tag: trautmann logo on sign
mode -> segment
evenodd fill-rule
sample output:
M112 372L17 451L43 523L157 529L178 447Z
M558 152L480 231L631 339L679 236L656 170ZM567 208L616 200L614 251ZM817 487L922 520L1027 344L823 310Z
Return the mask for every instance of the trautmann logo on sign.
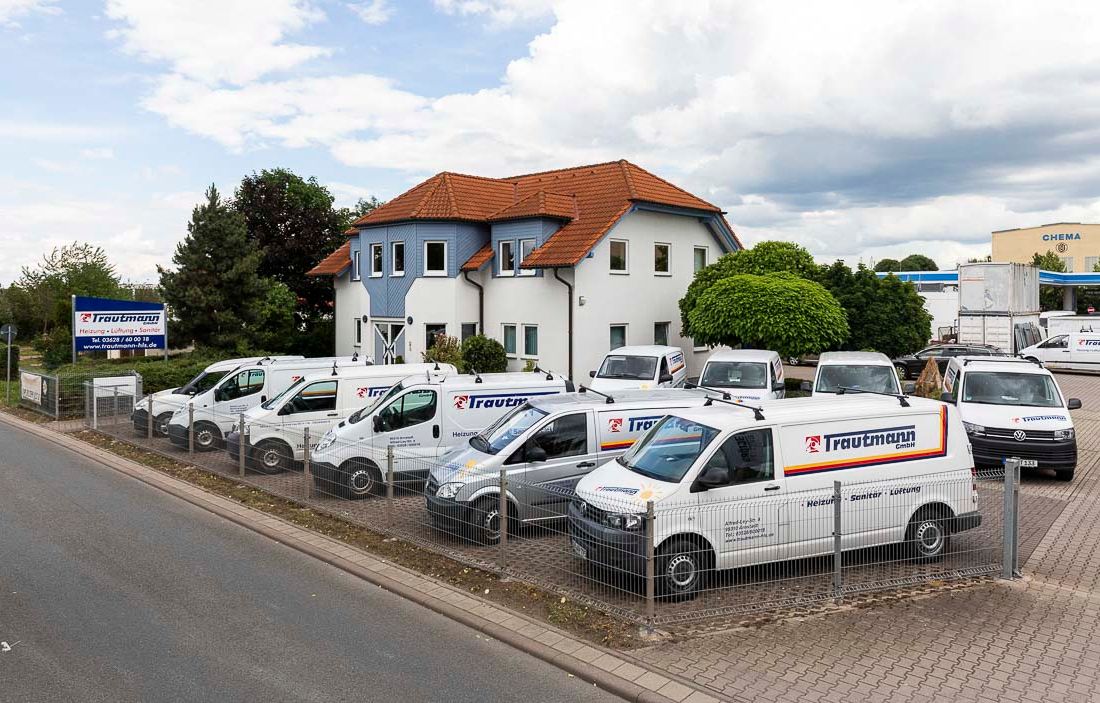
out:
M74 349L92 351L116 349L163 349L166 342L166 317L164 304L77 296L73 301L73 323Z

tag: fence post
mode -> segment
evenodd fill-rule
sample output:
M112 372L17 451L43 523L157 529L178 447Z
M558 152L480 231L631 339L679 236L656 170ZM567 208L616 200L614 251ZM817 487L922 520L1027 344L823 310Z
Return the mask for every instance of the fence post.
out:
M1003 538L1002 577L1008 579L1014 578L1017 572L1018 526L1018 490L1020 470L1020 460L1016 458L1010 458L1005 460L1003 496Z
M113 419L112 423L117 431L118 418L119 408L119 395L117 386L113 386L113 399L114 397Z
M655 616L655 521L654 504L653 500L648 500L646 506L645 545L645 582L646 616L647 624L652 627Z
M507 510L508 506L507 493L508 488L507 473L506 469L501 469L499 476L499 506L498 510L499 540L498 567L502 574L507 564L507 541L508 537L507 530L508 519Z
M91 395L92 413L92 426L94 430L98 430L98 407L96 391L93 382L86 382L87 388Z
M193 455L194 451L194 409L193 402L188 402L188 451L189 455Z
M150 440L154 438L153 401L152 394L150 394L147 399L147 435Z
M310 472L311 451L310 446L310 429L308 426L304 428L303 435L304 444L303 461L303 475L308 479Z
M387 516L388 526L394 525L393 513L394 491L394 449L392 445L388 445L386 453L386 488Z
M238 461L238 473L240 477L244 477L246 472L246 455L248 450L246 442L246 438L244 417L244 413L239 413L238 428L238 448L239 452Z
M835 598L839 602L842 597L843 582L842 563L842 494L840 481L834 481L834 498L833 502L834 524L833 536L834 540L833 569L833 583Z

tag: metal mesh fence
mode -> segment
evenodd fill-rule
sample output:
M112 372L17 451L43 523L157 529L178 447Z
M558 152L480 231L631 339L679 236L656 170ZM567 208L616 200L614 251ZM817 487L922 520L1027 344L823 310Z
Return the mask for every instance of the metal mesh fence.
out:
M322 434L336 421L297 422L290 418L255 423L243 414L218 416L183 404L173 409L170 421L164 408L113 391L106 406L97 398L89 427L385 534L395 536L467 564L523 580L639 623L662 624L801 606L856 594L984 575L1010 575L1016 570L1018 471L975 473L964 471L884 481L836 484L823 490L770 492L765 482L695 493L683 490L662 498L657 489L632 491L609 486L577 495L575 465L556 474L552 465L506 464L487 472L476 465L459 465L428 450L373 446L368 421L361 432L343 432L341 441Z
M141 376L134 371L122 371L108 375L102 373L66 372L57 373L31 368L22 368L19 374L20 387L19 391L20 405L58 420L91 417L101 410L110 413L129 413L135 400L141 397L143 388ZM114 388L118 389L117 401L112 393ZM113 402L121 404L116 412ZM94 388L95 394L90 394L89 387Z

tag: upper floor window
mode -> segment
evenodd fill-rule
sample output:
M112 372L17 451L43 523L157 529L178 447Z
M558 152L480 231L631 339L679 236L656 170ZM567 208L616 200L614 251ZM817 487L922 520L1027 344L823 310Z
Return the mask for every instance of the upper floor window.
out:
M379 243L370 244L370 276L373 278L383 276L383 245Z
M511 276L515 275L515 266L514 241L500 241L498 246L499 250L499 256L498 275L503 276Z
M354 251L352 258L352 280L361 280L360 255L361 251Z
M391 275L398 276L403 276L405 272L405 243L402 241L396 241L391 243L392 268Z
M443 241L429 241L424 243L424 276L447 276L447 242Z
M527 260L536 247L536 239L524 239L520 241L520 264ZM520 268L517 275L524 276L532 276L536 274L535 269L526 269Z
M628 273L628 242L625 240L617 240L613 239L609 241L610 251L610 271L613 273Z
M654 246L654 270L657 275L668 275L670 272L670 244L666 243L656 243Z
M708 249L705 247L694 247L694 271L697 272L708 265Z
M654 344L661 346L668 346L669 342L669 338L670 322L654 322Z

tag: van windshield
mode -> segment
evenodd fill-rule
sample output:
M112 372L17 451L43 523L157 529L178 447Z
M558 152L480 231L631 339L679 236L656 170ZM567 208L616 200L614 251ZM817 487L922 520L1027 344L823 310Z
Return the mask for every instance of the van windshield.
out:
M402 383L398 382L385 393L379 396L371 403L351 414L348 419L349 423L353 424L357 423L370 413L384 401L387 401L404 389Z
M616 459L621 465L634 472L650 478L676 483L680 481L691 466L718 434L717 429L675 416L667 416L660 422L642 439L623 455Z
M617 355L612 354L606 356L597 374L596 378L638 380L654 380L658 361L657 357Z
M731 388L758 389L766 388L768 375L767 364L730 361L715 361L706 363L699 385L708 387Z
M469 443L471 447L482 452L495 455L542 418L546 416L547 412L533 407L526 403L501 418L482 432L470 438Z
M820 367L814 392L835 393L842 388L847 388L882 393L895 394L899 392L897 374L892 366L876 365L828 365Z
M1000 372L970 372L965 375L962 394L962 402L984 404L1016 406L1062 407L1061 397L1051 376L1040 374L1010 373Z
M261 407L265 409L270 410L276 407L282 399L286 398L290 394L305 383L305 378L302 377L285 389L267 401L261 404Z
M187 384L177 389L176 394L186 394L198 395L210 389L228 373L227 371L215 371L211 372L203 371L190 380Z

